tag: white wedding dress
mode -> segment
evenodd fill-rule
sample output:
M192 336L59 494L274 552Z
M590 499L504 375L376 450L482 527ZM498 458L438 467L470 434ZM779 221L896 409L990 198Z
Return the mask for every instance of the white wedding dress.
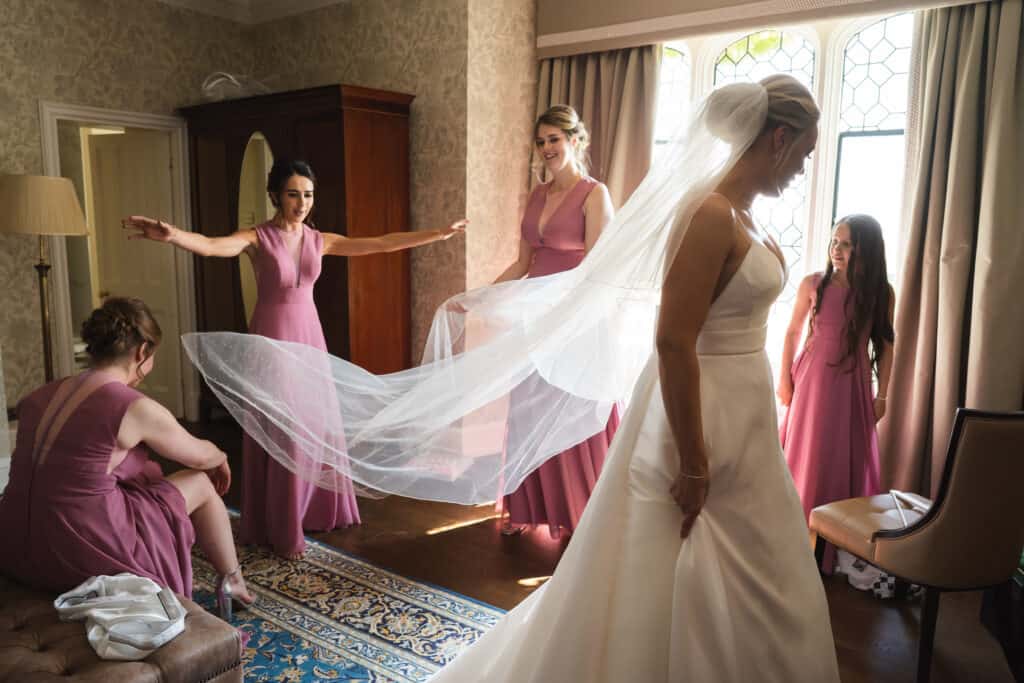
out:
M434 683L516 682L559 683L768 681L822 683L839 680L827 603L808 539L802 508L780 448L771 373L764 347L768 310L783 287L784 275L780 262L768 248L755 241L735 275L712 305L698 341L703 428L710 470L710 492L689 538L680 540L681 512L668 492L678 470L678 455L663 406L656 353L650 357L610 450L605 468L580 524L552 579L430 680Z

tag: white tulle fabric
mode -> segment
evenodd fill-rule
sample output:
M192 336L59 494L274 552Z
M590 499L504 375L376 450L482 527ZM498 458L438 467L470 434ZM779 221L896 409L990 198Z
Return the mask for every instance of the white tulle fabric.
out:
M375 376L348 362L303 345L232 333L196 333L182 338L189 357L228 410L273 458L302 478L332 489L340 471L365 488L424 499L464 503L486 502L515 489L530 472L552 456L604 429L613 404L627 400L653 349L655 323L663 277L697 207L759 134L766 120L767 94L759 84L733 84L714 91L693 113L685 130L659 154L657 163L577 268L550 276L495 285L452 297L437 311L420 367L384 376ZM521 391L510 401L512 389L531 379L529 396Z

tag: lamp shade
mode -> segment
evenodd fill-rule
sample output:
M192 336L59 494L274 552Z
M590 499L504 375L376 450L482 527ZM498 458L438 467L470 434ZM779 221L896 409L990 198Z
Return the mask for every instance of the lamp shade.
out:
M0 232L36 235L87 235L88 231L82 210L76 195L74 186L69 179L60 177L8 174L0 174Z

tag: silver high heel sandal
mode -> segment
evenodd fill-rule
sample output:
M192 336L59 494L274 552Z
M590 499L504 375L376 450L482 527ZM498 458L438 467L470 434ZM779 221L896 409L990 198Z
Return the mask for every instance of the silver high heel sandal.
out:
M232 618L234 605L236 601L239 605L239 609L244 609L249 607L254 601L247 603L235 596L233 591L229 582L231 578L240 573L241 569L241 564L236 569L226 574L219 576L215 592L217 611L221 619L230 622Z

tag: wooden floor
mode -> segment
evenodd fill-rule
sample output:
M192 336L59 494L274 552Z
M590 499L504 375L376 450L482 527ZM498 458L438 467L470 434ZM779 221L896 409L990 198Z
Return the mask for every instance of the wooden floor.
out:
M407 577L428 582L505 609L511 608L535 589L521 583L551 575L567 542L552 540L543 528L513 538L500 535L492 507L468 507L391 497L374 500L360 499L362 524L356 527L311 536ZM841 577L824 578L843 683L909 682L914 680L920 607L918 602L880 601L849 586ZM980 593L943 594L940 605L932 673L932 682L1007 683L1013 680L998 644L979 623ZM240 433L229 423L216 423L213 428L188 425L194 432L218 443L230 455L235 480L226 500L237 506L240 475Z

